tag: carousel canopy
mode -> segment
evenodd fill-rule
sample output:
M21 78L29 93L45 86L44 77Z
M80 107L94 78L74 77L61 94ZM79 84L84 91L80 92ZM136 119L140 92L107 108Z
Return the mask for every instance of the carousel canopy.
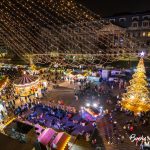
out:
M14 83L16 85L23 85L33 83L37 81L38 81L38 77L32 76L33 75L24 74L24 75L15 80Z

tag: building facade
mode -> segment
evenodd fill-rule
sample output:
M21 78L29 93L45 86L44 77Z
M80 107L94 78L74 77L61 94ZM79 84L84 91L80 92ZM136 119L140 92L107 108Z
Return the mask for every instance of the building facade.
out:
M49 30L49 29L44 28L41 30L41 34L43 38L43 44L45 40L47 43L45 49L50 47L50 45L48 45L48 43L51 43L51 45L55 50L56 48L62 52L65 51L69 51L73 53L96 53L97 55L98 51L100 51L106 53L111 50L111 51L116 50L116 48L120 49L126 47L130 47L128 38L126 36L126 29L119 27L108 22L104 24L102 21L93 21L89 22L83 22L83 23L64 26L62 26L58 34Z
M134 38L139 41L138 42L142 48L144 48L149 49L150 47L150 11L145 11L147 12L133 13L127 13L117 14L113 16L107 17L105 18L109 21L114 24L122 27L125 28L128 36Z

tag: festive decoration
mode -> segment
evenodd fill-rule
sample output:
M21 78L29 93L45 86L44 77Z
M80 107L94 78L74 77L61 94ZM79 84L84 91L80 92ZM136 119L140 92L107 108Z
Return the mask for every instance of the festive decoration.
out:
M149 92L147 88L147 85L145 73L145 69L144 65L143 58L141 58L138 64L136 71L133 75L133 79L130 80L130 86L127 87L127 92L124 94L123 95L121 104L124 109L132 111L135 115L141 112L146 112L150 110L150 96Z
M9 81L8 77L4 76L0 76L0 91L4 89L8 83Z
M29 75L25 73L24 72L23 76L18 79L17 78L14 82L14 86L15 94L21 97L27 97L32 95L36 97L41 97L42 95L42 94L41 90L47 87L47 82L45 81L40 80L38 77L35 77L31 75Z
M99 64L110 62L114 60L119 59L118 55L122 57L126 56L133 52L135 46L133 41L126 36L126 34L122 28L118 29L121 31L112 30L116 27L99 16L91 12L81 5L77 4L75 0L50 0L52 1L44 0L43 1L37 0L13 0L13 2L10 0L1 0L1 7L1 34L2 38L5 44L9 47L19 56L24 60L29 61L27 56L31 54L34 63L58 63L64 66L68 65L72 66L72 64L78 66L78 64ZM110 30L102 30L106 28Z

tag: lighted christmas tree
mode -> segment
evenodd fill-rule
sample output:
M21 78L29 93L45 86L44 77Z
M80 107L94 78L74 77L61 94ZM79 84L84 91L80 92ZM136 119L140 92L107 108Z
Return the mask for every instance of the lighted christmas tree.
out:
M130 85L127 88L127 92L123 94L122 100L121 103L122 107L127 110L133 111L135 115L141 112L146 112L150 110L150 98L149 91L147 87L148 84L146 80L145 69L143 59L142 57L139 62L136 70L134 74L133 73L133 77L130 81Z

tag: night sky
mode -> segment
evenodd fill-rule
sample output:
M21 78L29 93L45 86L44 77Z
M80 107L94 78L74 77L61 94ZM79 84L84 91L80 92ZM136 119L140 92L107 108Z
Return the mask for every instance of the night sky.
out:
M76 1L81 3L83 5L87 7L93 11L101 15L102 16L110 16L117 13L126 12L138 12L150 10L150 0L76 0Z

